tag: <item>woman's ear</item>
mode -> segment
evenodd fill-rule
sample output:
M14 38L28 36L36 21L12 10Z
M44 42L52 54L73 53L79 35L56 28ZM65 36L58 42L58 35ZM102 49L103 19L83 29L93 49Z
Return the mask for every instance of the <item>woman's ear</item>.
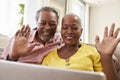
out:
M83 29L82 27L81 30L81 34L83 30Z

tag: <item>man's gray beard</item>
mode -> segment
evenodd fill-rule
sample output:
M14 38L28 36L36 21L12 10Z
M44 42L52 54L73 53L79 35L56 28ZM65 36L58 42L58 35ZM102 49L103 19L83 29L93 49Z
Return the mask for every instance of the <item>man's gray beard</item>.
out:
M43 40L45 39L41 36L39 36L40 41L44 41L45 42L50 40Z

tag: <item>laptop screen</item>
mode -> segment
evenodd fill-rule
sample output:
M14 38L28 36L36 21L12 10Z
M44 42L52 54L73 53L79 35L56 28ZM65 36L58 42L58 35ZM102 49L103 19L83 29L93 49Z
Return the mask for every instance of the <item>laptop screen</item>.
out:
M0 80L105 80L105 75L102 73L95 72L83 71L75 70L61 69L50 67L43 66L39 65L24 63L15 62L11 61L0 60Z

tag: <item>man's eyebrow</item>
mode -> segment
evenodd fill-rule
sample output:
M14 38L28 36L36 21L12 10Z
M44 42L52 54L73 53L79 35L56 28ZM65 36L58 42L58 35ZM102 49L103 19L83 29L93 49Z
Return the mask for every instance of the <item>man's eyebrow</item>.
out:
M50 23L56 23L56 21L50 21Z

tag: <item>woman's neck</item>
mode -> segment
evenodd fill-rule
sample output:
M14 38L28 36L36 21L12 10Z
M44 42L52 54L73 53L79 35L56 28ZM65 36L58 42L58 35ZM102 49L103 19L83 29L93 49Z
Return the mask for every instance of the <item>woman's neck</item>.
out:
M60 58L67 59L69 58L76 53L79 47L79 45L78 44L74 45L67 45L65 44L62 48L58 49L58 54Z
M74 50L79 48L79 44L72 45L68 45L66 44L62 47L68 50Z

